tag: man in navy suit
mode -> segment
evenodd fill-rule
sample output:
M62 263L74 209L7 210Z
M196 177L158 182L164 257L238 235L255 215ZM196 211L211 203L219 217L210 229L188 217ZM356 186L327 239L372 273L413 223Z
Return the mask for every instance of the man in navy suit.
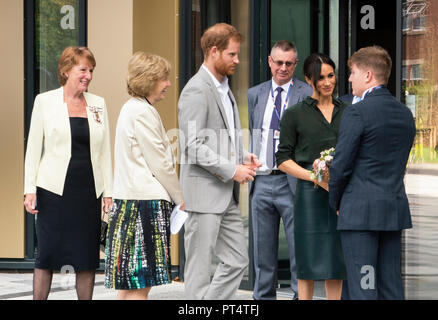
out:
M403 181L409 153L413 143L416 131L413 116L409 109L394 98L385 86L389 78L392 62L386 50L377 46L361 48L348 60L351 73L349 80L352 84L353 94L362 100L345 109L341 122L335 156L330 170L329 193L331 206L339 211L338 228L341 232L342 246L347 269L348 295L352 300L365 299L404 299L404 295L401 274L401 230L412 227L409 205Z
M308 96L312 95L312 87L294 77L294 72L298 62L298 53L294 44L285 40L276 43L272 49L268 61L273 78L254 87L248 89L249 126L251 133L251 150L260 160L262 164L258 171L254 181L251 185L252 225L254 240L254 257L255 279L253 296L255 300L268 299L276 299L276 282L278 258L278 240L280 219L282 219L288 244L291 278L291 292L297 299L297 281L294 244L294 198L296 183L296 178L288 175L277 169L274 155L278 146L280 125L280 119L285 110L303 100Z

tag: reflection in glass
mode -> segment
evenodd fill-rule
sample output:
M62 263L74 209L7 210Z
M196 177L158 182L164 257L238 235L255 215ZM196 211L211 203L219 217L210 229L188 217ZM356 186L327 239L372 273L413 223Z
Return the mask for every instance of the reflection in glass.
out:
M438 27L438 1L423 1L403 0L403 7L403 93L402 98L414 115L417 129L417 135L409 159L405 183L411 209L413 228L405 231L403 239L403 262L402 271L404 279L407 299L437 299L438 273L438 158L437 132L438 116Z
M72 45L78 45L79 41L79 0L36 0L35 5L35 32L36 54L36 75L37 83L36 85L38 92L44 92L59 87L57 72L57 68L58 60L65 47Z
M192 27L191 31L192 41L192 66L191 75L197 73L203 62L203 56L200 41L203 32L209 27L217 23L224 22L233 25L237 30L243 34L245 40L241 45L241 50L239 56L240 63L236 70L235 74L230 78L230 87L237 102L243 133L243 148L249 151L248 114L247 92L249 83L249 41L250 37L249 24L249 0L230 1L218 0L200 1L202 0L192 0ZM240 197L239 206L243 217L245 238L249 241L249 191L248 184L240 185ZM214 256L211 272L213 274L217 267L218 259ZM248 280L248 268L244 276L243 281Z
M248 103L247 92L249 88L249 77L250 73L249 66L249 51L250 45L249 41L250 37L249 22L249 0L241 0L237 1L231 1L231 23L239 32L243 34L245 40L241 44L241 49L239 57L240 63L233 76L230 84L237 103L240 117L243 136L243 147L245 150L249 150L249 142L250 138L249 133L248 108ZM243 217L245 236L248 244L249 238L249 184L247 183L240 186L240 196L239 207ZM248 280L248 268L244 276L244 280Z
M79 44L79 0L35 0L35 83L36 93L48 91L59 87L57 72L58 62L60 56L65 47ZM36 232L35 228L33 232L35 251L37 250L37 241ZM31 218L37 220L37 215Z

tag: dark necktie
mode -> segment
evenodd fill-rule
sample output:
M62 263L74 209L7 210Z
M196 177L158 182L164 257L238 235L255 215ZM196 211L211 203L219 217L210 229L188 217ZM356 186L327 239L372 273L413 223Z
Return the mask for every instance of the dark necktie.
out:
M277 93L276 98L274 104L275 106L272 114L269 135L268 140L267 159L269 168L274 168L276 163L275 153L275 149L276 141L274 133L275 131L279 132L280 128L281 105L281 93L283 89L280 87L276 88ZM269 160L270 154L272 155L272 165Z

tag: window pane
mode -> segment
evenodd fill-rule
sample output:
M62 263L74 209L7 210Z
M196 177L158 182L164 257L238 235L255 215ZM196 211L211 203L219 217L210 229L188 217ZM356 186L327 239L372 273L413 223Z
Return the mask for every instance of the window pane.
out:
M79 41L79 0L36 0L35 5L35 32L36 54L36 69L37 89L39 93L59 87L57 75L57 68L58 60L64 48L71 45L78 45Z
M403 237L403 253L404 261L402 269L407 299L438 299L438 293L438 230L438 153L437 134L438 114L438 1L411 1L403 0L404 20L413 19L413 28L425 30L421 33L412 33L408 32L403 34L403 58L402 65L407 66L407 71L403 70L403 90L405 102L414 115L416 123L417 135L410 156L405 181L406 191L408 195L412 217L413 228L405 231Z
M241 123L243 140L243 146L245 150L249 150L249 142L250 138L249 133L248 110L248 101L247 94L249 83L250 68L249 61L250 36L249 23L249 0L241 0L237 1L231 1L231 24L236 27L239 32L242 33L246 40L241 43L239 58L240 62L239 65L231 79L231 89L235 97L238 106ZM244 227L244 231L247 242L249 245L249 184L247 183L240 186L239 208L243 217ZM244 280L248 280L248 269L247 269L244 276Z
M426 21L425 16L418 16L420 17L415 17L413 20L413 29L415 30L424 29L426 26Z

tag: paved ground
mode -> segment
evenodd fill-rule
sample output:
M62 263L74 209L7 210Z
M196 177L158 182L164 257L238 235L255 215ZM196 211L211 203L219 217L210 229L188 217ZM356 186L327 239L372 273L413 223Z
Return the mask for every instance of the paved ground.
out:
M8 271L6 272L0 272L0 300L32 300L32 272ZM77 300L76 293L74 289L74 276L70 276L62 274L55 274L53 278L52 287L49 300ZM173 280L172 284L154 287L151 291L148 299L155 300L185 300L184 291L184 283ZM93 300L116 300L116 291L104 288L104 275L101 273L96 275L96 279ZM238 290L236 297L237 300L252 300L252 291L242 290ZM288 288L282 288L278 290L278 300L291 300ZM325 299L322 284L317 283L315 287L315 300Z

